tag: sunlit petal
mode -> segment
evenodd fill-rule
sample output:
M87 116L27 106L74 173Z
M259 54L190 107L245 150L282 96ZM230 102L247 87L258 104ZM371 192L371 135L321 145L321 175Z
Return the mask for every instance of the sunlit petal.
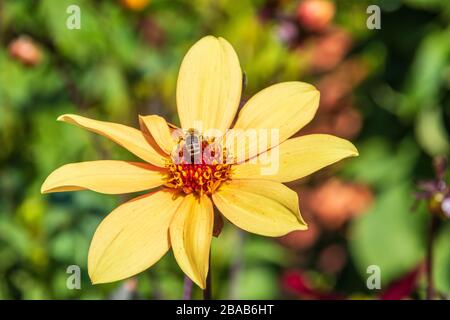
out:
M157 146L156 144L152 146L144 137L141 131L134 128L119 124L109 122L99 121L72 114L67 114L59 117L58 120L70 123L104 136L110 139L123 147L142 159L150 163L160 167L165 167L165 155L157 150Z
M68 164L61 167L52 172L46 179L41 188L41 192L45 193L82 190L88 189L94 191L107 194L118 194L134 192L151 189L164 184L164 172L159 168L146 163L131 162L110 160L100 160Z
M158 261L170 248L169 233L169 225L183 197L175 198L172 192L164 190L136 198L123 204L111 212L100 224L95 232L89 251L88 260L88 271L93 284L111 282L127 278L143 271Z
M298 82L286 82L273 85L261 91L254 96L247 102L239 113L236 123L231 131L227 134L226 143L229 150L232 150L233 156L237 159L236 162L241 162L267 150L281 143L293 135L312 120L318 107L320 95L318 91L313 86L306 83Z
M175 146L175 142L171 134L170 128L168 124L165 119L157 115L151 115L147 116L139 116L141 129L146 137L151 136L162 150L167 154L171 154Z
M350 142L344 139L335 136L323 134L313 134L289 139L274 149L262 154L246 163L235 166L233 174L233 179L265 179L283 182L287 182L296 180L311 174L325 167L348 157L358 156L358 152L354 145Z
M180 68L177 85L177 102L178 112L183 129L196 128L205 130L210 129L216 129L223 132L231 125L239 105L242 87L242 73L237 55L232 47L225 39L208 36L203 38L191 47L184 58Z
M271 237L281 236L295 230L306 230L307 226L300 214L298 203L298 198L296 193L282 184L277 182L261 180L234 180L229 183L222 185L218 192L213 194L214 203L224 216L234 224L239 227L249 232Z
M172 247L175 257L180 267L188 277L204 290L206 283L206 279L208 272L209 256L214 220L214 213L211 200L207 196L198 197L191 194L185 197L171 223L170 228L170 235Z

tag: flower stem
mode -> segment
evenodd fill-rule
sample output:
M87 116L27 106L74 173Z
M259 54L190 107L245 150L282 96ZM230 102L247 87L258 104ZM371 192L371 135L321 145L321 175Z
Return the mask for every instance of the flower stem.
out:
M242 250L245 236L244 232L240 229L236 229L236 239L234 256L234 260L231 265L230 269L229 280L229 299L236 300L238 295L238 279L243 267L243 254Z
M183 300L191 300L192 295L192 291L193 283L191 279L189 277L185 276L184 281L183 298Z
M429 300L433 299L434 295L433 282L433 244L435 236L435 232L437 227L438 222L438 218L433 214L431 218L429 229L427 245L426 266L426 280L427 284L426 299Z
M211 276L212 272L211 263L211 251L210 253L209 261L209 265L208 272L206 282L206 287L204 291L203 289L203 299L206 300L212 300L212 281Z

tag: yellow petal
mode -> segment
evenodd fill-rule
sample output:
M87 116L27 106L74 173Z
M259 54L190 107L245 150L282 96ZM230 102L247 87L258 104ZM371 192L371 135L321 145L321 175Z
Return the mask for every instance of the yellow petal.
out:
M123 204L111 212L100 224L94 234L90 247L88 257L88 270L91 280L94 284L118 281L132 276L145 270L158 261L170 248L169 231L169 226L174 214L182 200L182 197L174 198L174 194L167 189L133 199Z
M229 183L223 184L217 192L213 194L213 199L214 203L224 216L234 224L239 227L247 231L261 235L274 237L284 235L295 230L306 230L307 226L302 218L299 210L297 193L280 183L271 181L259 180L233 180Z
M177 107L180 120L183 129L196 128L204 131L208 129L217 129L223 133L231 124L239 105L242 87L242 73L237 55L231 45L225 39L208 36L203 38L191 47L184 58L179 71L177 86Z
M156 146L152 146L144 137L141 131L134 128L119 124L109 122L99 121L72 114L67 114L59 117L57 121L62 121L70 123L104 136L110 139L144 160L159 167L165 167L165 155L158 151Z
M41 188L42 193L83 190L87 189L102 193L111 194L119 194L147 190L164 184L164 173L161 168L155 167L146 163L106 160L67 164L61 167L52 172L46 179Z
M151 136L162 150L167 154L171 154L176 144L172 137L170 129L168 124L165 119L157 115L151 115L147 116L139 116L140 122L141 130Z
M267 150L283 142L293 135L312 120L318 107L319 103L320 94L313 86L306 83L298 82L286 82L273 85L261 91L251 98L244 106L240 112L234 128L227 134L226 143L229 150L233 150L233 156L237 158L236 162L241 162Z
M358 152L354 145L350 142L344 139L335 136L323 134L311 134L287 140L279 146L255 158L250 160L247 163L236 165L233 173L233 179L265 179L283 182L293 181L299 179L315 172L322 168L348 157L358 156Z
M191 194L185 197L171 223L170 228L170 238L174 255L180 267L188 277L194 281L198 286L204 289L206 285L206 279L208 272L210 248L214 221L214 213L211 200L207 196L197 197Z

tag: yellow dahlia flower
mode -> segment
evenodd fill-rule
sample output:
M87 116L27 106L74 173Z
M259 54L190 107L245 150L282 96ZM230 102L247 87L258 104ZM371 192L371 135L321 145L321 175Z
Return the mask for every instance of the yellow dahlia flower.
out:
M140 131L124 125L94 120L76 115L62 115L57 120L71 123L109 138L142 159L147 163L108 160L83 162L65 165L52 172L42 186L41 193L83 190L87 189L106 194L120 194L159 188L154 191L126 202L111 212L99 225L93 237L88 256L88 271L93 284L111 282L127 278L143 271L155 263L172 247L177 262L186 275L200 287L205 288L209 265L210 248L215 218L213 206L233 224L249 232L272 237L281 236L295 230L306 230L307 226L300 214L297 194L281 183L301 178L344 158L359 155L356 149L350 142L331 135L315 134L288 139L313 119L319 103L319 92L311 85L300 82L285 82L268 87L254 96L243 106L231 130L227 130L233 123L241 98L242 72L237 55L231 45L224 39L207 36L190 48L181 65L178 78L176 97L181 129L169 124L161 117L154 115L140 117Z

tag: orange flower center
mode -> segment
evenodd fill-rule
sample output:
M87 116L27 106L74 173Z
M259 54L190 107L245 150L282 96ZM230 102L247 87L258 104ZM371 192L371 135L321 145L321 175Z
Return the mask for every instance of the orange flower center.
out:
M187 194L194 192L201 195L204 194L210 195L225 181L231 178L231 164L227 164L227 152L222 146L213 139L206 139L193 129L189 129L185 135L181 137L177 146L171 157L172 161L167 164L168 174L166 185L168 187L178 189Z

